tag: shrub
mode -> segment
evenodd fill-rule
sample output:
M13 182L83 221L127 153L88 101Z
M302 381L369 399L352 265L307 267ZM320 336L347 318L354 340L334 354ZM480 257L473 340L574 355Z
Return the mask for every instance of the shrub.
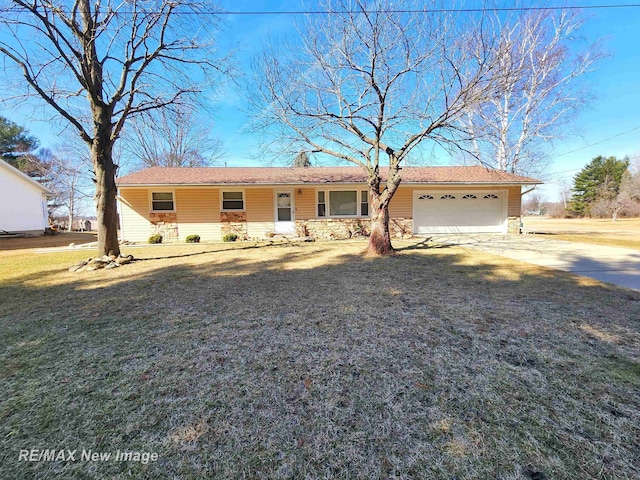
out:
M196 234L194 234L186 237L186 242L189 243L199 243L200 241L200 236Z
M148 242L150 244L158 244L162 243L163 238L161 234L155 234L151 236L150 235Z
M223 241L226 242L234 242L237 240L238 236L237 234L233 233L228 233L223 236Z
M552 218L568 218L570 212L567 211L562 202L558 202L554 203L548 203L545 205L546 209L546 214Z

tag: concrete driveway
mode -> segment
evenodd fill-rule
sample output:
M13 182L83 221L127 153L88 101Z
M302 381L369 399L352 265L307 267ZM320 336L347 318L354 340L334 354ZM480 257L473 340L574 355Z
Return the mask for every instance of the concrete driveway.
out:
M535 235L506 236L496 235L441 235L431 238L436 242L462 246L526 262L569 272L628 288L640 291L640 251L622 248L601 246L556 240L546 237Z

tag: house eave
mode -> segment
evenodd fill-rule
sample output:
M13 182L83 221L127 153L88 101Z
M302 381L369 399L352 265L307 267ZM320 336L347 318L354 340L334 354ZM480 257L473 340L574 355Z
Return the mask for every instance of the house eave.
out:
M280 182L262 182L240 183L156 183L134 184L118 184L118 188L147 188L170 187L174 188L179 187L267 187L272 186L298 188L299 187L318 187L336 185L359 186L366 185L366 181L356 182L349 182L296 183ZM400 185L425 186L445 187L448 186L502 186L507 187L511 186L540 185L544 182L492 182L488 181L476 182L462 182L458 181L448 182L430 182L402 181Z
M23 172L17 169L8 163L3 160L0 160L0 168L4 168L5 170L40 190L44 194L47 196L55 196L55 193L50 190Z

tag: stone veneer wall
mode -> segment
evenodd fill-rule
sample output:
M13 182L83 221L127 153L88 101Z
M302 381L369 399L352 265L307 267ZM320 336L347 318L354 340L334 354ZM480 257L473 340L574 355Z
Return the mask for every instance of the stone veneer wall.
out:
M156 212L151 212L150 215L151 231L150 235L159 234L163 236L163 242L178 241L178 235L177 214L173 212L162 213Z
M297 236L305 237L309 236L321 239L331 238L340 239L351 238L359 235L368 236L370 232L370 220L367 218L329 218L323 219L295 220ZM390 228L392 236L396 238L407 238L412 236L413 224L412 219L398 218L393 218L390 222Z
M391 235L396 238L409 238L413 237L413 219L409 218L390 218L390 225Z
M228 233L235 233L241 239L248 239L247 230L246 212L221 212L220 214L221 230L222 237Z
M519 216L514 216L512 217L508 217L508 224L507 233L512 234L520 234L521 232L521 217Z

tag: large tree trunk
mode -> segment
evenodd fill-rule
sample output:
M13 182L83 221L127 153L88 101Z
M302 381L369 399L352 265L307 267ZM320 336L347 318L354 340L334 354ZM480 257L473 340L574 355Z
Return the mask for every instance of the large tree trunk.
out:
M389 214L389 204L395 193L401 181L399 173L399 161L393 151L387 152L390 156L388 177L384 191L380 191L381 178L376 161L376 166L367 170L369 190L370 194L371 228L368 247L366 253L374 255L391 255L395 252L391 242L391 236L389 226L390 215Z
M394 253L394 249L391 243L391 237L389 227L389 216L388 201L381 205L378 202L372 201L371 224L371 228L368 247L366 253L376 255L390 255Z
M98 248L98 255L119 255L117 203L116 201L117 189L115 181L116 167L113 162L112 155L112 145L108 138L102 140L96 137L91 148L92 157L96 182L96 190L95 199L97 214Z

